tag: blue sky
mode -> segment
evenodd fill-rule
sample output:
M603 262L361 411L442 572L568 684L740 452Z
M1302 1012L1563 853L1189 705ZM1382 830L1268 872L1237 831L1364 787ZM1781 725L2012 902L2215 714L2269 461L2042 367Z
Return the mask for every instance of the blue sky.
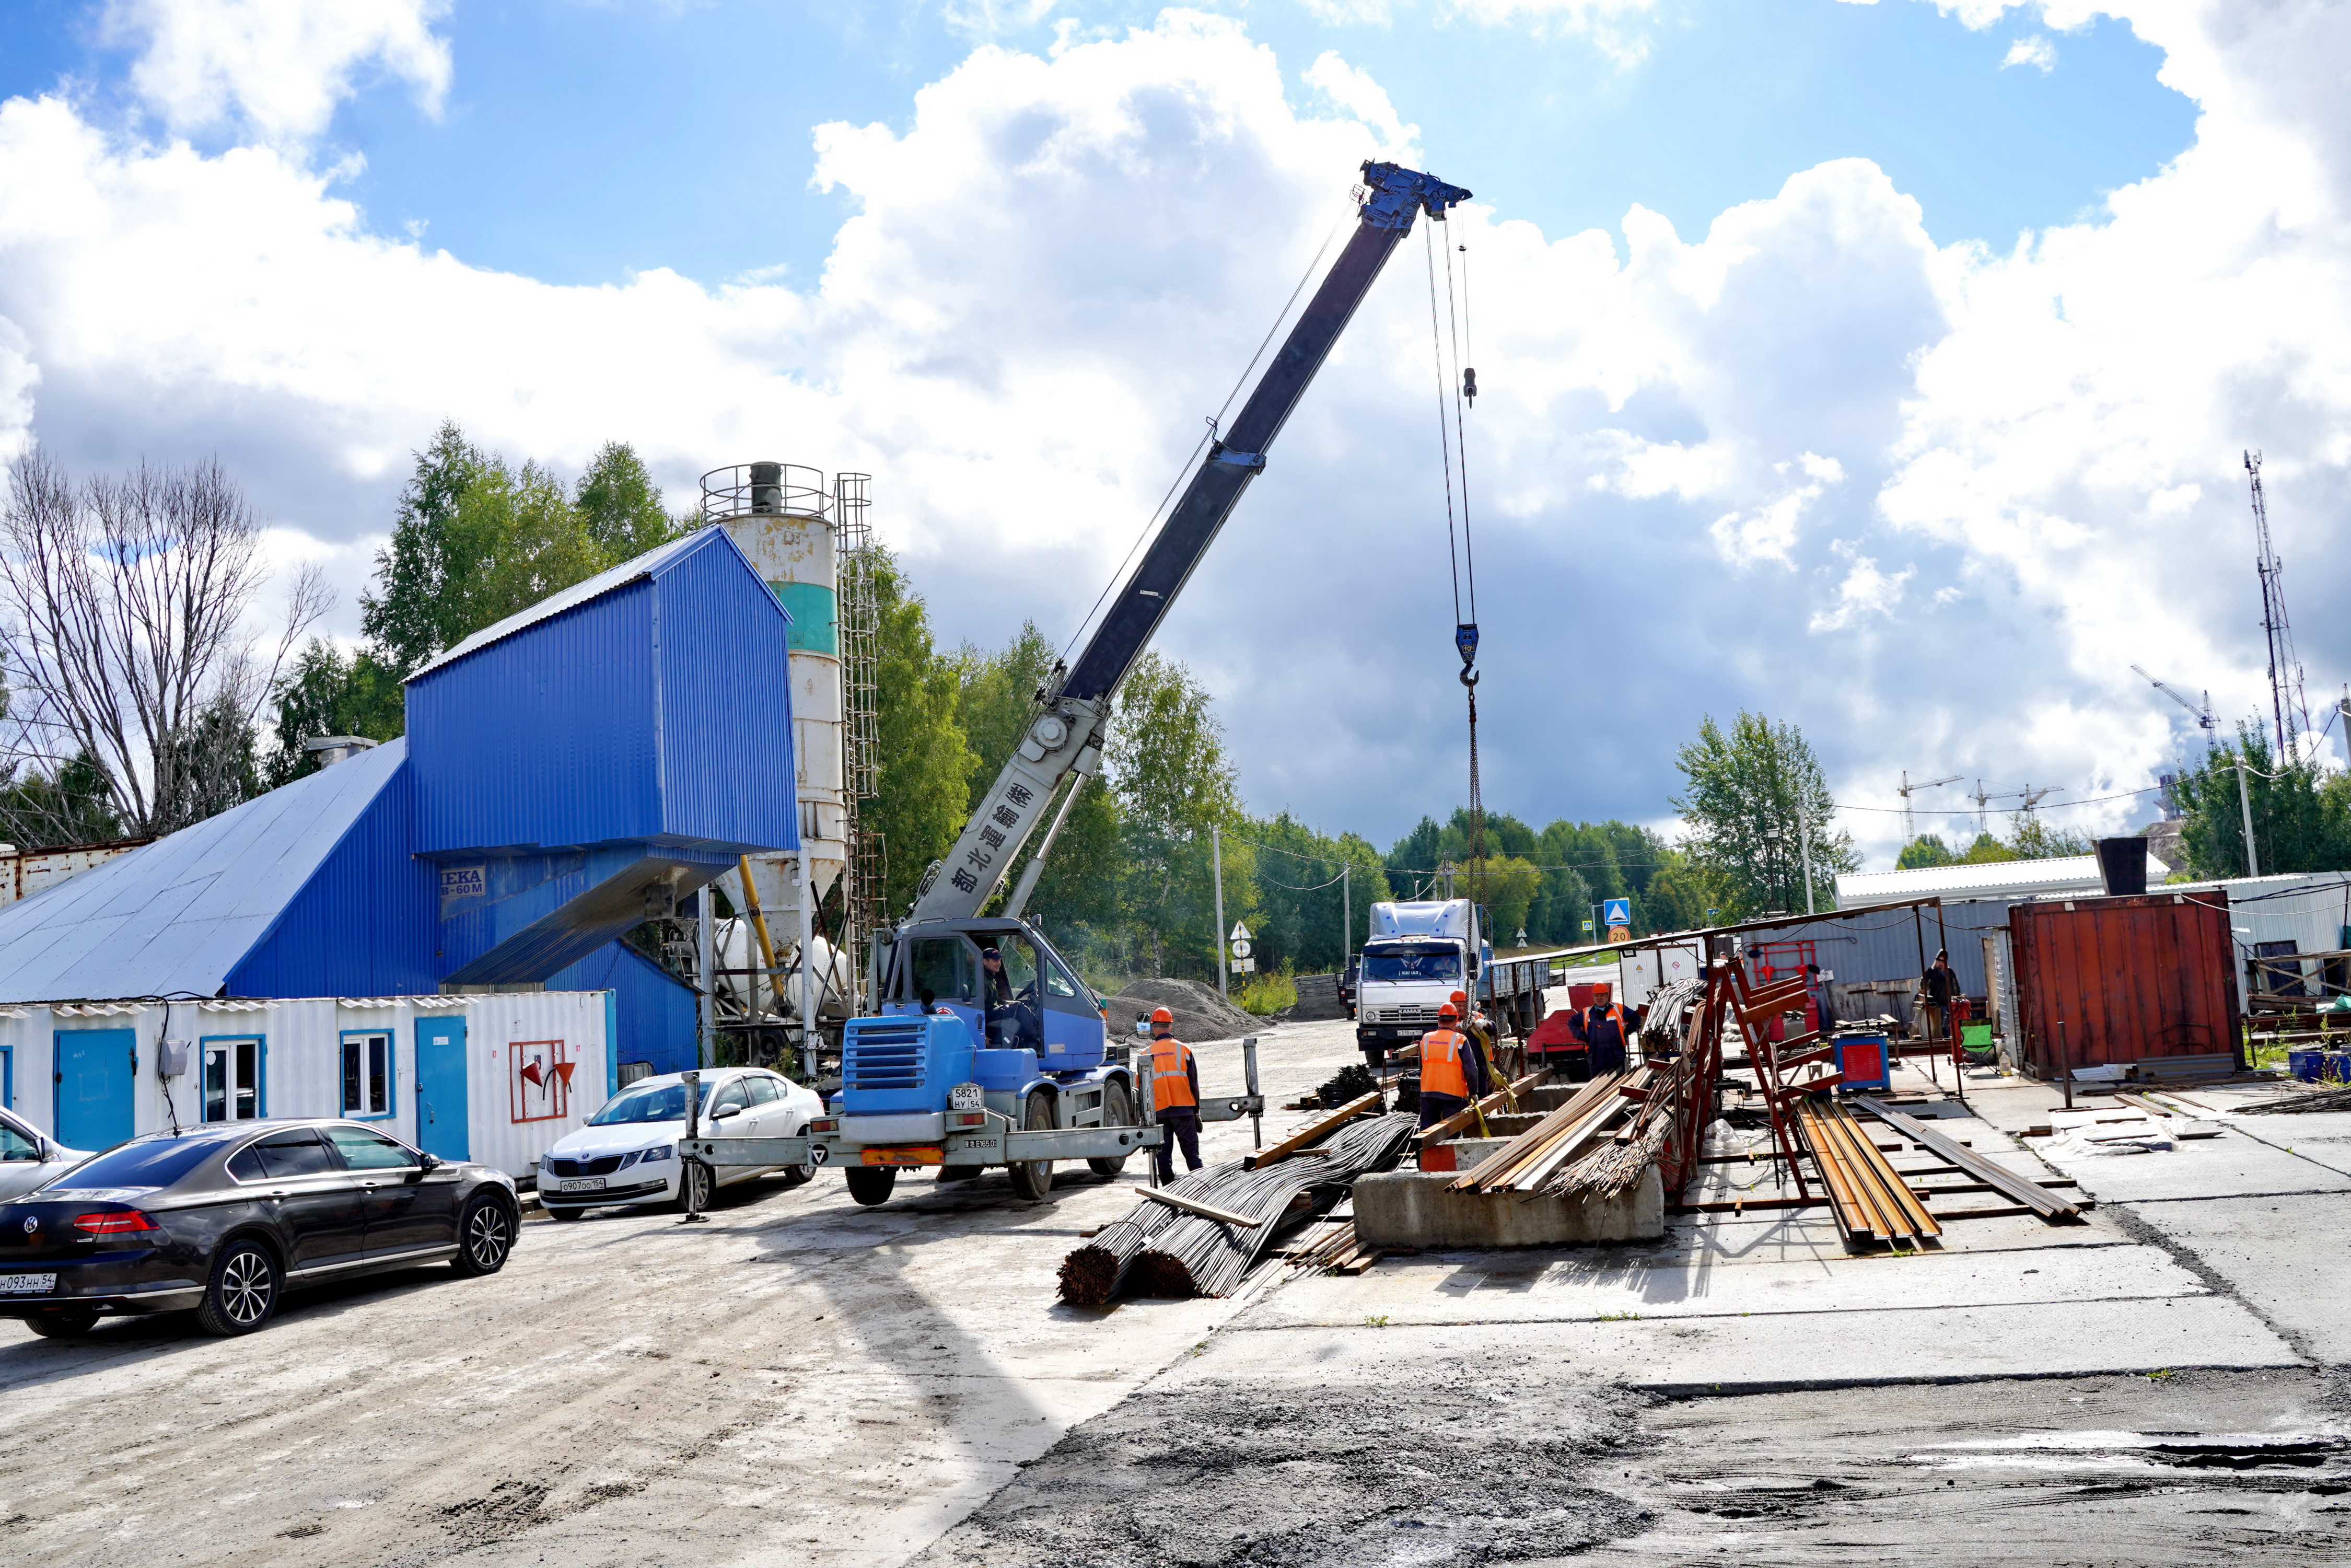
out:
M760 5L672 0L341 0L297 12L221 0L23 0L0 11L0 451L35 441L76 471L219 454L277 526L282 559L317 562L343 596L329 629L346 638L411 454L445 416L504 454L574 473L605 438L632 440L680 505L703 470L761 455L874 474L877 525L926 594L943 641L998 644L1026 618L1060 638L1081 621L1318 240L1355 159L1385 148L1479 192L1449 237L1475 241L1482 398L1477 414L1486 799L1527 818L1667 820L1676 752L1705 716L1759 710L1806 731L1871 864L1891 860L1901 773L2101 797L2146 789L2195 737L2131 663L2246 714L2266 696L2239 450L2262 445L2315 708L2351 665L2351 631L2319 611L2351 591L2337 520L2351 503L2351 20L2321 6L2241 12L2223 0L2110 0L2088 21L2002 0L1311 0L1186 14L1103 5ZM1388 840L1463 796L1429 387L1426 298L1416 259L1391 267L1160 637L1216 694L1249 805ZM2093 831L2145 820L2129 800L2059 817Z
M2154 78L2161 56L2111 17L2053 37L2055 69L2001 64L2017 39L2050 36L2027 14L1975 32L1918 0L1855 5L1832 0L1669 0L1644 26L1647 57L1628 66L1578 34L1531 38L1415 10L1384 26L1323 24L1298 4L1230 6L1295 78L1322 50L1334 49L1384 85L1404 120L1421 126L1430 163L1555 235L1614 225L1638 202L1695 238L1721 209L1773 193L1791 172L1843 156L1872 158L1922 204L1936 240L1979 239L2005 251L2022 230L2074 221L2116 187L2147 176L2189 142L2193 106ZM781 267L806 279L820 269L850 199L810 189L812 126L831 120L906 127L917 89L950 71L980 40L1039 52L1070 22L1087 33L1151 22L1157 6L1061 5L1035 22L977 35L932 5L560 0L460 0L440 28L455 56L455 84L438 119L420 111L407 83L376 78L340 110L323 152L362 155L366 168L338 186L387 235L421 222L424 240L476 265L561 283L600 283L660 266L710 282ZM20 0L0 12L0 94L35 94L70 78L101 108L126 114L125 45L107 47L87 5ZM194 140L214 151L235 140L225 127Z

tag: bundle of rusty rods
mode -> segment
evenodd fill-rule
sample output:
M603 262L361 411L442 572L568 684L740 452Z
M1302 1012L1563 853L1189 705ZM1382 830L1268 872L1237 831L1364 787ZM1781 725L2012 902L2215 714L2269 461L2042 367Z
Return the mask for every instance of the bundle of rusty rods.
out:
M1639 1082L1625 1087L1637 1089L1641 1099L1628 1124L1577 1158L1557 1169L1540 1190L1553 1195L1585 1193L1609 1197L1630 1189L1649 1167L1658 1165L1676 1126L1683 1117L1685 1097L1700 1092L1698 1053L1687 1049L1672 1061L1645 1064Z
M1564 1162L1574 1157L1591 1140L1630 1111L1630 1103L1619 1088L1646 1083L1649 1070L1646 1066L1628 1072L1605 1072L1584 1084L1563 1103L1449 1184L1449 1190L1467 1192L1534 1192Z
M1360 1175L1392 1166L1412 1134L1416 1118L1409 1113L1367 1117L1338 1129L1323 1143L1280 1163L1250 1170L1236 1160L1192 1173L1164 1189L1170 1195L1258 1221L1255 1225L1236 1224L1147 1200L1066 1256L1061 1269L1061 1294L1075 1305L1103 1305L1122 1292L1177 1297L1225 1295L1238 1285L1250 1264L1289 1222L1327 1210Z

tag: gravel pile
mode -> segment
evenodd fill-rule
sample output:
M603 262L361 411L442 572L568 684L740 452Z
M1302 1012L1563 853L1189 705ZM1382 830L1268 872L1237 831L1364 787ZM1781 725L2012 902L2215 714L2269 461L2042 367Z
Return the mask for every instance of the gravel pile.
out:
M1114 1035L1131 1034L1137 1013L1146 1016L1157 1007L1167 1007L1173 1014L1176 1038L1190 1042L1231 1039L1265 1029L1266 1023L1219 995L1213 985L1191 980L1160 978L1134 980L1119 996L1106 998L1111 1030Z

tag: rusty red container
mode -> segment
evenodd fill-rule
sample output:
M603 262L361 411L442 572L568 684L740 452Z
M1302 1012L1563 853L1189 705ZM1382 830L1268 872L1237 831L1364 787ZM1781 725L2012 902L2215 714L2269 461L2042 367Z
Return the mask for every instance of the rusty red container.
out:
M2010 920L2023 1060L2034 1075L2052 1080L2068 1070L2168 1057L2228 1054L2241 1067L2241 1013L2226 893L2219 891L2024 902L2011 907Z

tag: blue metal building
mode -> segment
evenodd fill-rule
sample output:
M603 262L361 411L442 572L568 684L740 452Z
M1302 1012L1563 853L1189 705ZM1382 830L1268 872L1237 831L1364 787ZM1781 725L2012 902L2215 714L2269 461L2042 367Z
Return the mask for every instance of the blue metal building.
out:
M790 618L725 530L712 527L645 554L468 638L410 679L406 736L146 846L0 912L0 1003L173 997L273 998L420 995L461 988L612 989L619 1056L663 1072L693 1063L696 1030L694 995L615 938L733 867L739 853L799 849L789 683L759 674L787 669Z

